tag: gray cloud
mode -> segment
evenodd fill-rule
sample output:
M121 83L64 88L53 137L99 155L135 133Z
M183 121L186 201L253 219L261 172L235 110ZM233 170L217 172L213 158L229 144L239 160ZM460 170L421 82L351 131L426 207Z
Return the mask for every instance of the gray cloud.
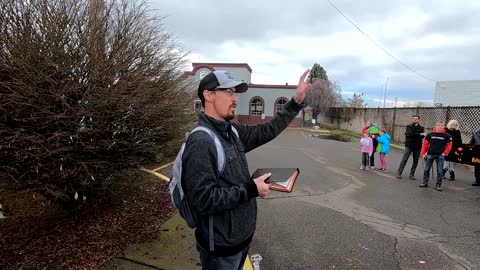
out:
M160 14L166 16L165 25L171 31L178 34L189 42L207 43L208 44L229 41L251 41L266 40L292 33L309 35L313 33L318 34L324 34L331 31L331 27L327 27L326 22L331 20L336 15L331 13L331 8L317 1L304 1L300 7L297 3L284 3L280 4L275 1L255 1L251 0L243 1L204 1L186 0L181 2L170 0L152 1L153 7L157 8Z
M161 16L167 16L164 21L167 31L179 36L181 42L195 54L212 61L239 62L248 62L254 70L255 82L262 83L258 78L295 83L288 75L291 66L306 68L316 62L325 67L330 78L339 82L347 88L379 88L384 82L386 77L390 77L390 85L394 94L423 98L433 91L434 83L424 79L404 67L391 58L364 37L326 1L298 1L291 3L281 3L269 0L257 2L252 0L231 2L206 0L202 1L188 0L181 2L170 0L152 0L152 6L158 9ZM449 0L429 1L408 0L395 2L374 0L364 1L330 0L374 39L404 63L421 73L436 80L479 79L480 59L480 26L477 22L480 11L480 2L465 0L454 2ZM262 53L275 58L261 57ZM299 44L294 43L300 38Z

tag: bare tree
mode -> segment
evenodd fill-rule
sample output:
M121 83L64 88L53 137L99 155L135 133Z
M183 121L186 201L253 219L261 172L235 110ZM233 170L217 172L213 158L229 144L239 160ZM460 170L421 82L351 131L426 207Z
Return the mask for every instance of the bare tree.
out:
M305 99L306 104L312 109L312 116L315 120L319 113L324 112L329 108L338 104L338 100L339 96L335 89L338 87L327 80L318 79L314 79L310 91L307 92Z
M0 2L0 168L1 182L18 189L33 189L63 202L70 202L79 196L93 202L95 197L101 200L106 197L109 185L117 179L112 177L118 170L144 162L154 162L157 156L173 154L160 147L177 138L183 138L184 131L192 116L186 108L190 97L187 93L188 85L181 78L186 53L176 41L175 37L163 30L160 17L148 9L144 1L124 0L103 1L99 0L32 0L26 1L6 0Z
M311 69L309 77L312 84L311 90L307 92L305 99L305 103L310 107L312 111L312 115L313 119L316 119L319 113L324 112L330 107L338 105L341 100L340 89L339 85L330 81L324 68L320 64L315 63Z
M348 99L347 104L348 107L359 108L364 108L368 105L364 102L363 95L365 94L361 93L361 94L354 93L352 97Z

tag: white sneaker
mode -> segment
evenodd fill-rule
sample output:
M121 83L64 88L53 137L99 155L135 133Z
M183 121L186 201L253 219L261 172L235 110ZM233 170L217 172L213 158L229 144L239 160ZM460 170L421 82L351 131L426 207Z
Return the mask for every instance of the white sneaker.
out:
M360 170L364 170L365 168L366 167L362 166L361 165Z

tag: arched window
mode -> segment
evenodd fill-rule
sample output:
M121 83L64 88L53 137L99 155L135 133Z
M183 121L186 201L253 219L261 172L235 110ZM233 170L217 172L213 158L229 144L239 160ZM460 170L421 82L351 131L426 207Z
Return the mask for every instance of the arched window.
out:
M264 112L264 102L262 98L260 97L253 97L250 102L250 115L262 115Z
M275 103L275 109L274 114L278 112L282 111L285 105L288 101L288 99L284 97L281 97L277 99Z

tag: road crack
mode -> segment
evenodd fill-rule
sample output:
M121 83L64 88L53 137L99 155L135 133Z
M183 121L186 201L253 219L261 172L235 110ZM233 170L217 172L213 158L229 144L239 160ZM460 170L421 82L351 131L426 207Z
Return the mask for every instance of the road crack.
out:
M397 269L401 270L400 263L398 249L397 250L398 246L398 239L397 237L393 238L395 239L394 246L394 252L393 250L392 255L396 263L397 267Z

